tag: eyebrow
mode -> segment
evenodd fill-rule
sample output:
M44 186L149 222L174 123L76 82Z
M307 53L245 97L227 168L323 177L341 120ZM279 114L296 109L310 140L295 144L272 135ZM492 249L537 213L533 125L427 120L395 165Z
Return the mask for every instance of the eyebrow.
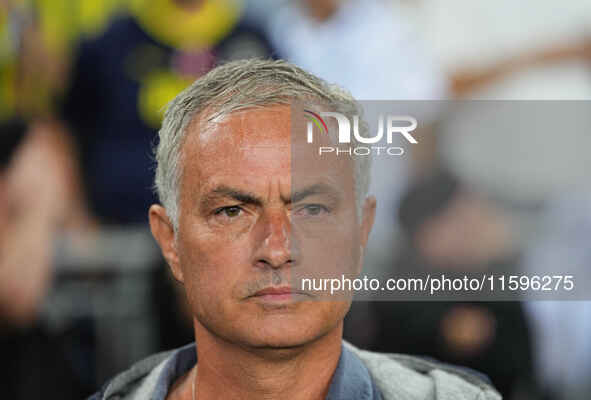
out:
M340 191L336 189L330 185L323 183L318 183L294 192L291 197L290 202L296 203L296 202L300 201L309 196L320 194L325 194L330 196L338 200L341 198Z
M262 206L264 202L262 198L250 192L224 185L220 185L211 190L209 193L204 196L200 203L202 209L208 209L210 205L220 198L230 198L245 204L251 204L257 206ZM293 193L290 198L281 198L285 204L295 203L313 195L326 194L337 200L341 199L340 191L325 183L318 183L304 188Z
M221 185L216 187L203 197L200 203L202 209L207 209L209 205L219 198L230 198L245 204L250 204L258 206L262 206L263 200L255 194L241 190L242 189L233 188L225 185Z

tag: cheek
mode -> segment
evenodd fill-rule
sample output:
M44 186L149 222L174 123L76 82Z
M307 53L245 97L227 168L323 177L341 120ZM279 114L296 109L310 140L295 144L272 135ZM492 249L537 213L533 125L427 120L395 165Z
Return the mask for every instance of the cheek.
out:
M343 274L349 276L356 273L359 262L360 255L359 246L359 235L356 231L356 224L353 222L348 222L328 227L325 226L318 229L322 230L321 234L308 235L299 233L298 237L301 250L301 265L293 270L297 278L330 278L339 277Z
M193 303L211 302L218 298L224 298L231 294L234 287L241 277L249 258L248 245L248 236L235 237L231 234L221 234L189 229L179 237L179 250L180 264L183 271L187 295Z

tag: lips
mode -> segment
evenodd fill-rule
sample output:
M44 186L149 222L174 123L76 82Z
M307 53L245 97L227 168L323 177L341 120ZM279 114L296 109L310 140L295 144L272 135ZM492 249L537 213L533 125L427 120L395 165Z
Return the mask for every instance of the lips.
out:
M269 287L261 290L255 293L254 296L258 297L265 296L288 296L299 292L290 287L286 286L284 287Z
M283 304L301 301L313 296L307 293L289 286L282 286L280 287L268 287L258 291L249 297L251 298L267 304Z

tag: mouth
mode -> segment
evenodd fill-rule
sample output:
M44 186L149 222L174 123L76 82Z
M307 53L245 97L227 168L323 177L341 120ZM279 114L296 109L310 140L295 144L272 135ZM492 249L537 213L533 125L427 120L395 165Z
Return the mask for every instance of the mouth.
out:
M250 297L257 299L265 301L280 302L288 301L297 299L298 297L307 296L307 294L301 291L295 289L289 286L283 286L279 287L268 287L258 291Z

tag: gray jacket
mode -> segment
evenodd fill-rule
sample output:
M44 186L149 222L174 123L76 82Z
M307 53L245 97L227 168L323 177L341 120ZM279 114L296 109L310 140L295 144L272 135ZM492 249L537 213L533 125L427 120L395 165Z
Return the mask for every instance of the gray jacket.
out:
M344 346L358 357L364 364L381 393L384 400L501 400L501 396L497 393L493 387L471 371L407 355L393 354L383 354L361 350L344 341ZM128 370L118 375L104 387L102 391L93 396L91 400L146 400L151 398L156 386L156 381L164 365L171 356L172 352L166 352L154 355L137 363Z

